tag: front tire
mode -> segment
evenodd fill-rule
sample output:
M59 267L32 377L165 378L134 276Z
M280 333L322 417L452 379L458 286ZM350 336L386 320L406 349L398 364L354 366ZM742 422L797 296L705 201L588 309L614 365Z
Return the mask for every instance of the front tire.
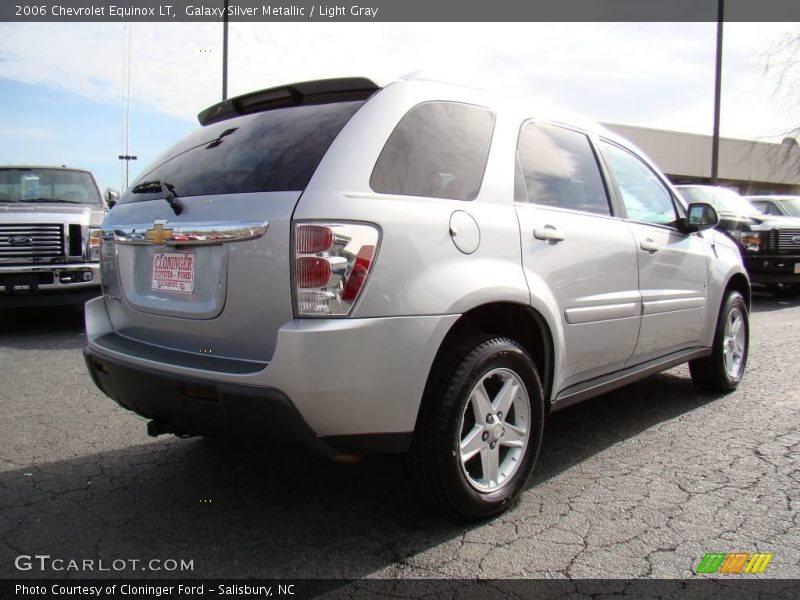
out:
M533 468L541 445L544 414L544 397L536 367L527 352L513 340L501 337L483 337L462 343L449 354L449 358L435 370L423 403L409 457L410 475L415 486L426 499L451 515L466 519L486 518L506 510L520 494Z
M749 322L747 305L739 292L731 290L725 298L717 322L712 352L709 356L688 362L693 383L702 390L718 392L729 392L734 390L740 382L746 365L749 345Z

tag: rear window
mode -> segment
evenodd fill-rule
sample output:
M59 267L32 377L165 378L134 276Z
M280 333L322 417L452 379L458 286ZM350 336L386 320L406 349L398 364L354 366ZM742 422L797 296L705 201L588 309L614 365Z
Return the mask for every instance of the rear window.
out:
M479 191L487 161L495 120L494 114L488 109L472 105L447 102L427 102L412 109L403 117L389 138L378 159L370 179L370 186L376 192L389 194L430 197L458 200L474 200Z
M337 135L364 101L349 102L284 108L237 117L207 126L193 132L155 160L123 195L121 203L163 198L164 194L158 191L158 186L144 186L148 181L169 185L177 197L258 192L287 191L300 191L305 188L320 161ZM146 191L133 193L137 186L142 186Z

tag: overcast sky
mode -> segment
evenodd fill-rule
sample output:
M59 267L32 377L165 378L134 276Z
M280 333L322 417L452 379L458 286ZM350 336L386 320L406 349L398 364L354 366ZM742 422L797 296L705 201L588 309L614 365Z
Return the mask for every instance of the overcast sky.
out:
M596 120L707 134L712 132L715 23L612 23L422 24L358 23L233 23L230 27L230 96L291 81L363 74L382 84L418 69L439 77L511 92L519 90L584 113ZM119 188L123 91L123 24L21 24L1 23L0 38L0 163L65 164L92 168L105 186ZM197 125L196 113L221 99L221 24L137 24L131 25L131 109L130 152L141 157L132 167L131 180L155 155ZM775 77L765 70L767 56L786 34L800 35L797 23L725 24L722 136L777 141L800 123L800 101L776 90Z

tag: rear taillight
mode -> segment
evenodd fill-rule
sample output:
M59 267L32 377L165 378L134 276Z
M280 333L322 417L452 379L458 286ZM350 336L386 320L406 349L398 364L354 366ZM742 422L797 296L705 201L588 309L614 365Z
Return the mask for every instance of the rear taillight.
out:
M361 294L368 279L375 257L380 235L377 226L362 224L339 223L300 223L295 225L293 267L295 312L297 316L346 316Z
M375 250L375 245L365 245L360 249L349 277L348 277L342 293L342 299L346 301L352 301L356 299L366 280Z
M327 259L314 256L301 256L296 259L296 279L297 287L301 289L321 288L326 286L330 278L332 271L331 264Z
M299 254L312 254L324 252L330 249L333 243L334 236L331 228L326 226L314 225L303 225L296 228L296 252Z

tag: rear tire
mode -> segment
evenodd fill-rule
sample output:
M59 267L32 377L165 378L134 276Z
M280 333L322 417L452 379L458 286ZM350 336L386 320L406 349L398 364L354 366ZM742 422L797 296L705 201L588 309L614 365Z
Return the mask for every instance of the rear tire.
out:
M483 336L470 338L448 353L448 357L432 374L432 379L422 405L408 461L410 475L415 488L430 502L448 514L464 519L481 519L503 512L518 498L533 468L541 445L544 414L543 390L533 360L519 344L508 338Z
M734 390L740 382L746 365L749 345L749 322L747 306L741 294L736 291L730 291L723 302L717 322L712 352L709 356L688 362L693 383L702 390L718 392L729 392Z

